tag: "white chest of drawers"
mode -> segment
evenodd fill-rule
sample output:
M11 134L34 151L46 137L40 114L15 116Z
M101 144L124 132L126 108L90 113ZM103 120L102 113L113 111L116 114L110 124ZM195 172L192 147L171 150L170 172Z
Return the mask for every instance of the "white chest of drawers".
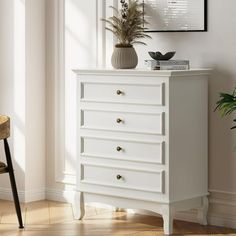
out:
M171 71L108 70L75 70L78 80L78 157L75 211L76 218L81 219L84 214L84 202L100 202L123 208L143 209L153 211L162 215L164 220L164 234L171 234L174 215L176 211L198 208L199 223L206 224L208 185L207 176L208 162L207 139L207 119L208 107L207 82L209 70Z

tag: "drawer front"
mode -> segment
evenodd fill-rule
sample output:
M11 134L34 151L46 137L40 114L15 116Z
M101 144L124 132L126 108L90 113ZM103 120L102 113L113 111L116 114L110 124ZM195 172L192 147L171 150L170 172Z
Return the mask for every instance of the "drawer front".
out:
M81 137L81 152L82 156L86 156L106 158L116 159L121 160L141 162L159 164L164 164L164 142L151 142L127 141L111 139L107 139L90 137Z
M152 105L164 105L164 83L147 85L145 84L139 84L135 85L135 84L130 85L124 84L115 84L97 83L81 82L81 100L88 101L98 102L119 103L141 104Z
M137 113L105 111L87 110L81 110L81 128L95 129L113 131L129 132L133 133L156 134L160 135L164 133L164 113L151 114L147 113Z
M92 184L111 187L124 188L133 190L137 190L150 192L157 193L164 193L164 171L156 172L151 172L140 170L131 170L119 168L111 167L99 166L87 164L82 164L82 175L81 182L87 184Z

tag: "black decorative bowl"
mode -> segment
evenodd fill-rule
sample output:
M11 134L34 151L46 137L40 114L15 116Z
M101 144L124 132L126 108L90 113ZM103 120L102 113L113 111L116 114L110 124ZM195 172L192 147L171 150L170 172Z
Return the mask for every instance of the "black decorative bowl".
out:
M172 52L168 52L165 54L164 55L160 52L148 52L151 57L155 60L168 60L172 58L175 54L177 52L173 51Z

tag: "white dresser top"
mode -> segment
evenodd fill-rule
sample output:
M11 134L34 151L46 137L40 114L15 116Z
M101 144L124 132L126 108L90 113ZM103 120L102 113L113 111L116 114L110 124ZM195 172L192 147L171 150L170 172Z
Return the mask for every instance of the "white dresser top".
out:
M79 75L86 74L106 75L123 75L148 76L164 76L168 77L175 76L175 77L182 76L203 75L207 75L211 74L212 69L206 69L208 68L203 69L199 69L181 70L156 70L136 69L120 69L102 68L90 68L85 69L81 68L82 69L73 69L73 71L77 74L81 74Z

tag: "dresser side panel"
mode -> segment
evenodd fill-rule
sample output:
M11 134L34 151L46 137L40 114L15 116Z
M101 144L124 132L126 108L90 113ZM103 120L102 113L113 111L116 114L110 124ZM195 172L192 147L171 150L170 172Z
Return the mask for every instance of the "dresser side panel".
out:
M204 195L206 195L208 190L208 87L207 76L203 76L198 76L186 77L175 79L174 77L170 78L169 105L170 109L169 116L169 130L170 144L169 148L170 158L169 168L170 180L170 201L177 201Z

